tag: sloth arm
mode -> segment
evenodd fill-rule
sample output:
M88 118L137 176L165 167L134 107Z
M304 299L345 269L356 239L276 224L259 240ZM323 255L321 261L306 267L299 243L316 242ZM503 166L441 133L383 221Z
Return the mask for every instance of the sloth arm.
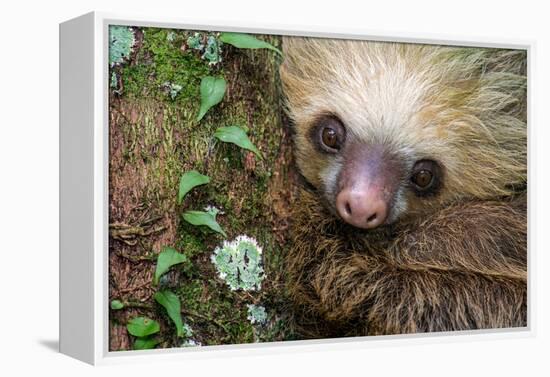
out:
M526 197L522 196L513 200L503 201L483 201L462 203L450 206L422 221L396 229L398 236L385 252L389 264L408 269L414 268L448 271L461 271L465 273L477 273L489 277L497 277L526 280L527 255L526 251L527 241L527 220Z
M522 196L513 200L463 203L451 206L423 221L406 225L395 229L395 238L389 243L371 242L368 236L358 243L352 243L351 249L327 252L323 261L316 266L308 278L324 317L332 321L365 320L365 334L380 334L526 326L527 231L526 198Z

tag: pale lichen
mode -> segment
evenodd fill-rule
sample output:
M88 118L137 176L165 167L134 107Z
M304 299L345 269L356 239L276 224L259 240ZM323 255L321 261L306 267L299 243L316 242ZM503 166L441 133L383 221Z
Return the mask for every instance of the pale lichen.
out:
M209 65L214 65L219 63L223 60L221 56L222 50L221 45L223 44L215 37L211 35L208 36L206 46L203 53L202 58L205 60L207 60Z
M172 31L167 34L167 40L168 42L172 42L175 41L176 37L177 36L175 32Z
M183 336L188 338L192 336L193 335L193 331L190 325L186 323L184 323L182 327L183 332Z
M183 86L181 85L169 82L166 82L162 85L166 88L171 99L174 100L182 89L183 89Z
M110 87L114 89L118 89L118 78L116 72L112 72L110 82Z
M204 44L202 43L203 37L201 33L195 32L192 36L188 37L187 42L187 46L188 44L189 48L201 51L204 49Z
M193 331L189 324L185 323L184 323L182 327L184 337L187 338L181 345L181 347L189 347L202 346L202 344L198 341L190 337L194 336L193 335Z
M215 206L211 205L208 205L204 207L204 211L209 213L213 215L214 217L218 215L218 214L223 215L225 212Z
M132 49L135 43L134 31L130 27L113 25L109 27L109 61L111 66L113 66L122 63L126 59L128 59L132 51Z
M261 283L265 277L262 265L262 249L258 244L256 240L245 235L241 235L231 242L224 241L222 246L215 249L211 259L217 270L220 278L224 280L232 290L242 290L249 291L261 289Z
M264 325L267 320L267 316L265 308L263 306L251 304L247 304L248 310L248 314L247 319L253 324L257 324Z
M196 50L202 53L201 58L207 61L209 65L216 65L222 61L222 42L218 38L218 34L205 34L197 32L187 38L187 46L191 49Z
M193 347L202 346L202 343L198 341L191 339L189 339L185 341L181 344L181 347Z

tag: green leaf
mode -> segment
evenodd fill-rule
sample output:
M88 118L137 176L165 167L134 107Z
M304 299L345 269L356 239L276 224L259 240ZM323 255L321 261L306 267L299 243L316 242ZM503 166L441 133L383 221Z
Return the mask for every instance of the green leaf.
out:
M212 230L221 234L225 237L227 237L227 235L217 222L215 214L211 212L195 211L188 211L183 214L183 219L187 222L191 224L196 226L203 225L208 227Z
M199 172L193 170L183 174L180 179L178 198L178 203L181 203L186 194L193 188L197 186L206 184L210 182L210 178L208 176L200 174Z
M111 303L111 309L115 310L119 310L123 308L125 308L124 307L123 303L119 300L112 300Z
M182 263L188 260L184 254L178 253L174 248L164 247L157 259L157 264L154 277L154 284L158 284L159 278L165 273L174 265Z
M226 89L226 82L224 78L218 77L207 76L202 78L200 86L201 104L198 116L197 121L201 120L210 108L216 105L221 102L224 96Z
M244 129L240 127L236 126L230 126L228 127L221 127L216 130L214 136L220 140L224 142L236 144L240 147L251 151L257 155L261 160L262 156L260 152L249 139Z
M234 46L238 48L249 49L260 49L264 48L272 50L276 52L282 56L282 52L278 49L272 45L264 41L258 39L253 36L248 34L240 33L225 32L220 35L219 39L223 42Z
M179 299L177 295L170 291L164 290L155 293L154 297L156 301L166 309L168 315L176 326L178 336L181 337L184 335L182 319L181 318L181 304Z
M155 348L156 345L160 343L160 341L152 337L148 337L144 338L137 338L134 343L133 348L135 350L142 350L151 349Z
M149 318L143 317L137 317L130 320L127 325L127 329L130 334L137 337L143 337L154 334L160 331L160 327L159 323Z

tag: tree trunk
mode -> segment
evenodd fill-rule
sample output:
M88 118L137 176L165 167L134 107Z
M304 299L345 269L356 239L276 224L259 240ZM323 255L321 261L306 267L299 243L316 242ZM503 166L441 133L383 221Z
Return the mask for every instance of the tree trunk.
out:
M161 286L170 289L180 297L183 319L193 330L193 340L205 345L289 339L293 337L285 309L286 298L282 272L282 256L286 247L291 185L291 160L290 139L284 115L278 68L282 57L269 50L248 50L222 45L222 62L210 66L198 52L188 47L187 38L194 33L170 29L134 28L136 42L129 60L111 68L112 87L109 100L109 217L110 227L109 250L109 300L118 299L127 305L124 309L110 311L110 350L131 349L133 340L126 330L126 321L140 314L161 322L160 347L180 346L182 339L177 339L172 323L151 296L160 288L152 283L157 254L167 245L190 257L190 262L175 267L163 278ZM266 277L259 292L232 292L218 276L210 260L213 250L226 238L216 233L186 223L181 216L187 210L202 210L207 206L215 206L223 212L216 218L231 240L242 234L254 237L262 247ZM199 81L206 75L225 77L227 88L223 101L211 109L199 123L196 119L200 105ZM246 127L251 140L261 152L263 159L232 144L222 143L212 136L218 127L232 125ZM182 173L195 170L210 177L210 183L191 190L180 206L177 202L179 180ZM247 320L247 303L265 305L270 321L261 332ZM261 35L259 38L278 46L280 38ZM174 97L169 89L182 87Z

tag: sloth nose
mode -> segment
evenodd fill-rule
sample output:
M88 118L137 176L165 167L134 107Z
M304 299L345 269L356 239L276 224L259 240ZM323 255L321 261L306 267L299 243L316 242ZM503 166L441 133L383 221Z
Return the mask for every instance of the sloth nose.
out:
M336 202L336 209L343 220L356 227L364 229L370 229L375 228L380 225L386 220L388 209L387 203L381 198L370 190L360 190L344 189L337 195Z

